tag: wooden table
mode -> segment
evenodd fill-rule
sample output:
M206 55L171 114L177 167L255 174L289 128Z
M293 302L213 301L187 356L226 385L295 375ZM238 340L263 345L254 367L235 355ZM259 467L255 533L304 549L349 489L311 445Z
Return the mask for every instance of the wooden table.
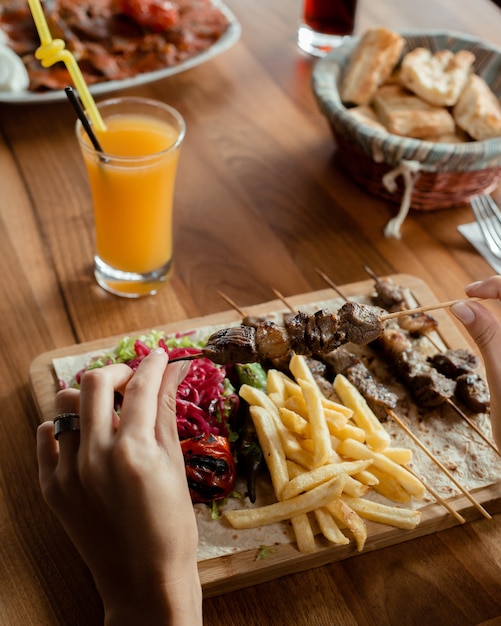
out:
M28 366L38 354L60 347L221 311L229 307L216 292L221 289L244 307L272 299L271 286L288 296L326 288L315 268L321 268L339 285L365 279L364 263L379 274L408 273L425 280L440 300L461 297L464 285L494 272L456 230L456 225L472 220L469 207L433 213L411 213L400 240L385 239L380 232L396 207L367 194L347 178L334 159L334 146L325 120L319 113L309 86L314 60L300 53L294 42L300 2L289 0L227 0L243 26L242 40L222 56L184 74L128 92L168 101L184 115L188 128L177 182L175 226L175 273L171 282L155 297L130 302L108 295L95 284L92 273L93 224L87 179L73 133L74 116L68 104L0 107L0 197L2 270L0 281L0 393L0 623L9 625L52 624L88 626L102 622L101 605L87 570L39 494L35 453L35 430L39 419L28 381ZM207 625L356 624L478 624L501 616L501 516L483 520L204 601ZM470 32L500 45L501 10L488 0L425 0L382 3L360 0L357 31L380 24L393 28L425 27Z

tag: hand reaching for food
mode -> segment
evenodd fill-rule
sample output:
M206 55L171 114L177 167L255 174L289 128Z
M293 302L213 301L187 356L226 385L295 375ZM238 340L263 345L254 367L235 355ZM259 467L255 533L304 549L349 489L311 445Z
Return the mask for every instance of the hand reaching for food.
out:
M60 413L70 413L77 416L79 429L60 433L54 439L54 424L50 421L43 422L38 429L38 453L42 491L49 505L57 515L91 571L104 603L107 624L144 623L201 624L201 593L197 570L197 526L186 479L185 467L176 427L175 396L184 365L177 364L167 367L168 358L164 350L153 350L141 363L136 372L124 364L117 364L88 372L82 378L81 390L67 389L57 394L56 405ZM113 407L113 397L117 390L125 395L119 419Z
M485 364L488 382L491 394L491 403L490 410L493 435L498 447L501 448L501 362L499 358L501 351L501 325L491 312L484 306L478 302L468 300L454 305L451 309L452 313L461 321L477 345L482 355ZM501 300L501 276L497 275L468 285L464 290L469 297L476 297L496 299Z

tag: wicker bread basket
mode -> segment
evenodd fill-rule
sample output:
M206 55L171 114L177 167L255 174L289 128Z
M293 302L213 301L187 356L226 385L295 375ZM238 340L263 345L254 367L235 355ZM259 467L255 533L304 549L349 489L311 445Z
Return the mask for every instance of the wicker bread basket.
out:
M350 115L340 99L339 88L351 54L358 43L359 38L353 38L317 62L313 72L313 90L319 106L328 120L341 156L340 160L352 178L370 192L399 204L403 202L407 182L412 176L412 183L408 201L410 208L420 210L444 209L467 203L472 196L492 191L501 181L501 137L482 141L472 141L458 144L436 143L403 137L377 130ZM464 49L470 50L475 56L474 71L484 78L496 95L501 99L501 49L464 34L433 31L421 32L407 31L401 33L406 42L402 55L416 47L425 47L434 52L445 48L455 52Z

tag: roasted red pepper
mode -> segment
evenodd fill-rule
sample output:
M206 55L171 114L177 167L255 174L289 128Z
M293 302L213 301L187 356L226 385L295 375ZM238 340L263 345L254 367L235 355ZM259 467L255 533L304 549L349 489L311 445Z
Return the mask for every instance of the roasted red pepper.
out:
M184 457L187 479L192 501L196 502L210 503L225 498L234 488L236 476L236 466L227 438L211 434L207 434L198 437L182 440L181 445Z
M118 7L124 14L138 24L155 32L159 32L170 29L178 24L179 20L179 11L176 3L168 0L118 0Z

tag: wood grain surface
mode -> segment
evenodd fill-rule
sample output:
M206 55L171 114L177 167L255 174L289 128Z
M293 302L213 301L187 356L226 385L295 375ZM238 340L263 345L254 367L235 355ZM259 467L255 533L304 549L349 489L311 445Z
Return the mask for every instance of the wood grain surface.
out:
M242 39L230 50L206 64L180 75L122 93L157 98L175 106L187 120L187 134L180 161L175 198L175 271L171 282L155 297L128 302L105 293L95 284L92 272L94 237L90 190L74 133L74 113L67 103L26 106L0 105L0 355L0 624L8 626L93 626L103 623L102 605L88 570L39 493L35 438L40 413L31 392L29 368L38 355L78 344L224 312L228 307L216 291L223 291L245 308L271 300L273 286L288 297L325 289L318 267L340 285L366 280L365 264L381 275L404 273L420 278L440 301L462 297L465 285L494 271L458 232L457 225L474 220L469 205L452 210L410 213L399 240L385 238L381 232L396 207L369 194L345 175L340 154L311 93L311 73L315 60L299 52L295 40L301 5L299 0L226 0L242 25ZM204 600L206 626L282 626L422 625L472 626L501 617L501 515L489 521L482 519L262 583L256 577L248 587ZM402 0L390 2L358 1L356 33L380 24L395 29L451 29L501 45L501 11L491 0ZM500 303L488 303L489 308L501 319ZM492 194L501 203L500 189Z

